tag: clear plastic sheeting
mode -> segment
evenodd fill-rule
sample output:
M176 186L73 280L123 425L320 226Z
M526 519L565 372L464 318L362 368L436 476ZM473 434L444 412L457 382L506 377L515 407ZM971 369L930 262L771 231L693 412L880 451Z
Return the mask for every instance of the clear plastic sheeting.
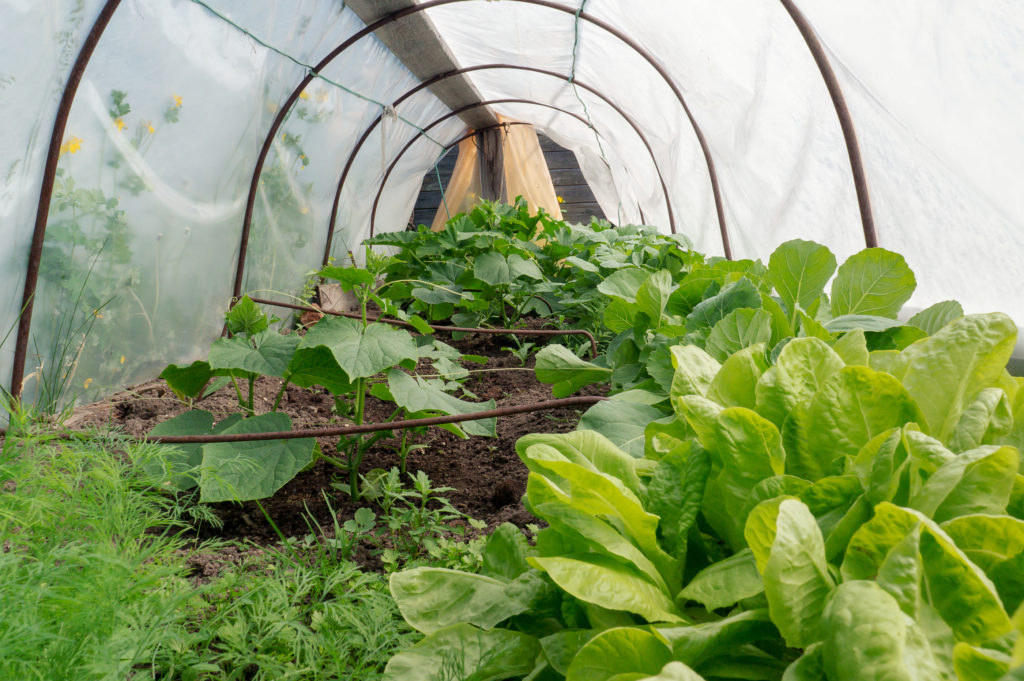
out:
M337 0L122 0L84 73L64 135L41 265L26 369L28 398L58 389L66 398L93 397L153 376L167 363L199 358L218 332L232 289L249 189L258 155L279 110L310 69L365 25ZM759 0L565 0L561 10L515 0L463 0L423 11L459 67L515 65L474 70L465 76L483 98L533 101L493 105L495 115L529 123L574 153L605 214L617 222L648 222L668 231L670 220L704 252L723 253L707 158L672 85L686 100L715 165L734 258L765 257L782 241L798 237L827 243L840 261L865 245L852 172L836 111L811 52L782 3ZM797 0L829 56L849 106L862 149L880 245L903 253L918 276L917 307L955 297L971 312L1002 309L1024 323L1024 193L1024 81L1020 57L1024 36L1024 6L1016 0L968 2ZM383 43L368 35L328 65L307 85L275 134L257 186L243 289L281 297L298 295L322 260L341 173L367 127L383 116L352 162L338 202L330 254L340 262L371 232L405 229L424 175L468 127L441 102L429 89L391 105L419 81ZM63 85L103 0L0 0L0 109L6 128L0 143L0 283L9 294L0 303L0 339L16 327L47 147ZM10 385L14 332L0 349L0 382ZM603 22L635 43L635 47L585 17Z

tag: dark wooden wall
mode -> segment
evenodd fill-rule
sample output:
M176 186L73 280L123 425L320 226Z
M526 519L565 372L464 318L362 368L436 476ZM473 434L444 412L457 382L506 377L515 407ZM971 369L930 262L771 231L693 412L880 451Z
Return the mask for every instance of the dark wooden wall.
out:
M555 190L556 195L562 198L561 208L565 221L589 223L593 216L604 218L603 213L585 179L573 153L559 146L544 135L538 134ZM442 200L437 174L432 168L425 176L421 191L416 202L412 219L415 225L423 224L430 225ZM458 156L457 149L453 149L438 166L443 186L447 186Z

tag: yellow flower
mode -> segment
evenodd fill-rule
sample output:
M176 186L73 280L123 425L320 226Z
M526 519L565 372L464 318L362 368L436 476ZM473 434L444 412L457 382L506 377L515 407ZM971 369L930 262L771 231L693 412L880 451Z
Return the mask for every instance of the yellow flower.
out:
M119 360L122 365L125 363L125 357L126 356L122 355Z
M103 316L101 312L97 309L98 310L94 310L94 316L97 318L102 318Z
M557 196L557 202L560 204L564 203L564 200L562 196Z
M308 100L310 99L309 95L306 91L302 91L299 96L300 99L304 100Z
M322 103L327 101L329 97L329 92L325 89L318 92L317 97L316 96L317 101Z
M309 206L304 206L300 209L300 213L304 215L309 213Z
M118 130L122 130L126 127L124 122L122 118L118 117L120 118L115 119L114 123Z
M60 146L60 154L69 153L73 154L78 152L81 148L83 141L82 139L74 136L69 140Z
M177 94L172 95L173 101L173 105L175 108L179 108L182 106L183 100L181 96Z
M92 378L88 378L84 381L83 386L84 389L88 389L90 386L93 380Z
M147 124L147 129L150 134L151 134L155 133L155 129L151 122Z

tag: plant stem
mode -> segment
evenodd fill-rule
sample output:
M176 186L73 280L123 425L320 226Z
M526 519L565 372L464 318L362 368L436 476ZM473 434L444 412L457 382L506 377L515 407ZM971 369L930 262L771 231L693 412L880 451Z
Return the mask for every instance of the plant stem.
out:
M274 401L271 411L276 412L278 409L286 389L288 387L289 383L290 374L285 376L283 383L280 390L277 394Z
M249 404L248 409L251 415L255 415L254 392L254 388L255 378L251 377L247 380L249 381L248 396L248 400Z
M355 436L355 450L349 460L350 486L350 493L353 501L358 501L360 496L358 482L358 471L362 456L363 435L359 434ZM365 405L365 377L356 379L356 399L354 421L355 425L363 425ZM365 304L363 304L363 311L365 320Z
M240 407L245 408L245 402L240 388L237 382L235 377L232 375L230 378L235 390L238 402Z

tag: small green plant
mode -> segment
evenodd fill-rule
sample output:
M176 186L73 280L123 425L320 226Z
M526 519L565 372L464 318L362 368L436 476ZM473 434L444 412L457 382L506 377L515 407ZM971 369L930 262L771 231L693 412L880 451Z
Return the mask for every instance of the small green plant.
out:
M321 386L333 395L336 413L349 417L356 426L364 424L367 394L396 405L389 420L447 414L462 414L494 408L494 401L472 403L454 396L469 373L458 363L465 357L453 348L428 336L416 340L409 331L370 319L366 309L372 301L387 311L394 310L380 296L374 273L366 269L331 267L321 270L320 275L340 282L344 290L352 291L360 303L360 319L328 316L309 328L305 336L283 335L270 327L275 320L268 318L246 295L227 314L228 329L235 335L215 341L208 359L183 367L170 365L160 375L183 401L205 395L212 380L232 381L242 412L216 423L210 411L192 410L155 427L151 435L274 432L292 429L290 418L277 410L289 385L305 388ZM348 493L357 500L360 495L359 470L366 451L393 432L384 429L368 435L360 433L342 437L337 448L341 458L325 455L312 439L280 440L232 445L185 446L172 465L175 485L186 488L199 486L203 501L262 498L270 495L319 456L346 472ZM255 414L254 385L259 376L278 377L282 382L269 413ZM495 436L494 419L444 427L460 435ZM434 368L430 378L411 374L422 359ZM413 446L404 434L400 450L403 465ZM419 317L408 317L421 333L432 331Z

